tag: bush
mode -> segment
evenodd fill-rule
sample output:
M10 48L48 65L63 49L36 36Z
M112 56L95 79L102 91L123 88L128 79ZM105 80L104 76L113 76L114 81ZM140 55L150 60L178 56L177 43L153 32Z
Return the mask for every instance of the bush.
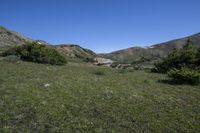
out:
M118 73L122 74L127 72L126 69L120 69L119 68Z
M199 48L196 55L196 60L195 61L196 65L200 66L200 48Z
M96 70L98 71L92 72L96 75L101 75L99 76L105 75L105 72L100 70Z
M175 81L179 81L177 82L181 83L198 84L200 81L200 49L198 50L197 50L192 47L190 39L188 39L187 45L186 45L181 49L177 49L175 50L166 57L162 59L162 60L155 64L155 69L154 67L151 71L153 72L166 73L168 72L168 76L172 78Z
M4 61L12 62L16 62L20 61L20 58L17 56L13 55L9 55L3 58Z
M94 58L90 57L87 57L83 59L84 62L88 62L93 63L95 62Z
M5 56L3 57L11 55L16 55L17 56L20 51L20 47L11 47L13 48L9 48L8 50L2 52L1 55L1 56Z
M155 66L155 68L151 70L154 72L165 73L172 69L173 68L179 69L183 67L187 67L194 68L195 64L195 61L194 63L196 56L196 51L191 45L187 45L185 46L181 49L177 49L172 52L166 57L164 58L160 61L154 64Z
M197 84L200 82L200 73L198 71L188 68L184 67L179 70L177 69L173 69L168 72L168 76L172 78L172 79L181 83Z
M14 55L18 56L21 59L25 61L30 61L40 63L45 63L55 65L62 65L67 63L65 57L60 54L57 50L46 45L42 45L35 42L31 42L33 43L28 43L24 45L13 48L10 49L2 53L3 56Z

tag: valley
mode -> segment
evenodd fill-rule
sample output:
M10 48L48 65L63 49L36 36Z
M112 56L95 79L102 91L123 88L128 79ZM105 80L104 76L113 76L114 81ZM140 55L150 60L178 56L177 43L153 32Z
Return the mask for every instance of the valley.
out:
M179 132L196 133L200 132L200 85L180 84L171 81L167 75L162 73L152 73L150 69L154 67L154 63L160 60L175 48L180 49L185 46L188 38L195 42L195 48L199 47L200 34L169 42L151 46L147 48L131 48L110 53L111 54L97 54L90 50L74 44L68 44L52 45L45 41L29 39L20 34L1 27L0 34L0 47L1 54L11 48L17 47L22 50L21 54L27 57L35 55L36 59L41 59L39 53L45 50L48 52L52 50L59 53L67 60L67 64L57 65L51 65L47 63L26 61L22 60L19 56L13 54L0 57L0 132L85 132L89 133L100 132L130 132L141 133L148 132L157 133L166 132L175 133ZM31 54L29 47L33 47L45 49L34 49ZM18 47L27 45L27 51L23 51L22 47Z

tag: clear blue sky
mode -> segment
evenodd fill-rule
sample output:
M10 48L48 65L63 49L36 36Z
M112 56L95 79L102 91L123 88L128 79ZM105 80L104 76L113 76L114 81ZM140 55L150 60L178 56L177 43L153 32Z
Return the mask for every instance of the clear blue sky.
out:
M124 48L136 46L144 46L166 41L173 39L190 35L195 33L200 32L200 0L0 0L0 24L8 28L19 32L33 39L42 39L54 44L67 43L74 43L98 52L109 52Z

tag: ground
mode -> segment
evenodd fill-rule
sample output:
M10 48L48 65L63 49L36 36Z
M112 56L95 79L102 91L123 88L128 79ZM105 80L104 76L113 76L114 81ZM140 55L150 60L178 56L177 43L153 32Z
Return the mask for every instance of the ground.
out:
M138 133L175 133L179 132L184 133L200 133L200 86L180 85L175 85L162 82L168 78L164 75L141 71L130 71L112 69L110 68L96 67L85 64L68 63L66 66L55 66L25 62L11 62L0 60L0 132L15 132L19 133L28 132L77 132L93 133L98 132L103 133L107 132Z

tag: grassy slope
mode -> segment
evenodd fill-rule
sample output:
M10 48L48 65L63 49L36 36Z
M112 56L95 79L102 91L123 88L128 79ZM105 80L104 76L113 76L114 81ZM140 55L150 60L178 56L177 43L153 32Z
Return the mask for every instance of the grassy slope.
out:
M12 63L0 61L0 132L10 132L14 131L19 132L83 132L91 133L98 132L147 132L157 133L166 132L172 133L181 132L195 133L200 132L200 86L176 85L170 85L158 82L159 79L166 79L165 75L147 73L142 71L126 72L120 72L114 69L93 67L85 65L69 64L65 66L54 66L22 62L20 63ZM104 71L105 75L94 75L99 71ZM48 89L43 86L47 83L51 84Z

